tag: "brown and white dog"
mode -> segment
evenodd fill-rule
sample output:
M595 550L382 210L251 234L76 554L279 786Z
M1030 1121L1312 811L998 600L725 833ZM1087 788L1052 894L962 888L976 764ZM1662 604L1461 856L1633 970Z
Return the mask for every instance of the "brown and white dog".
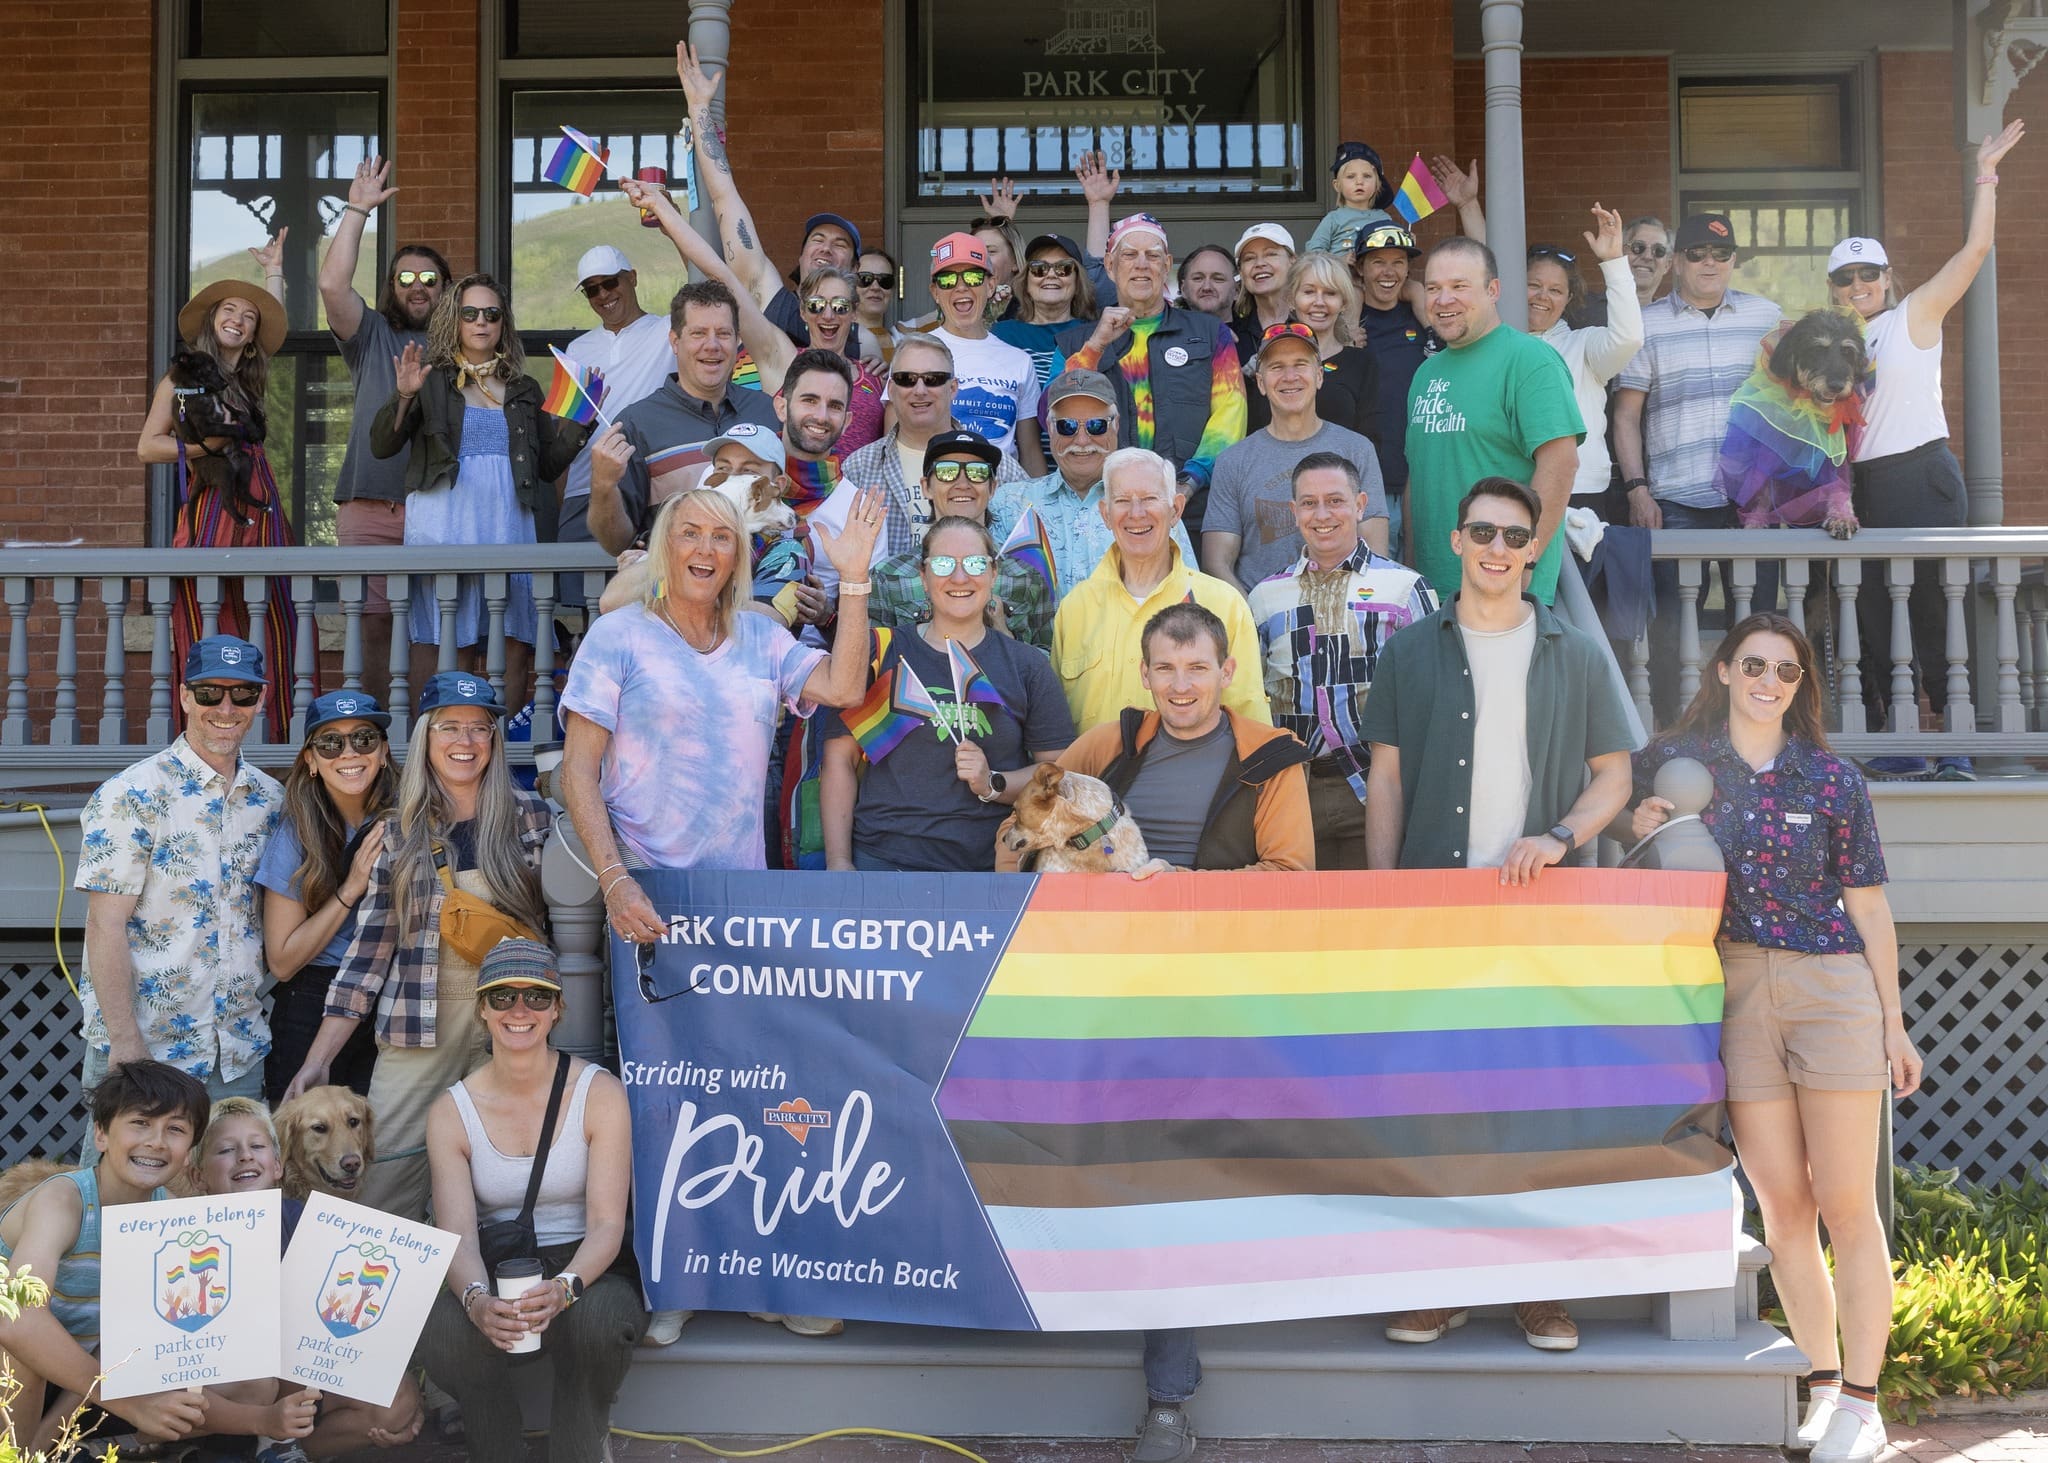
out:
M732 502L749 533L761 536L765 542L775 542L797 529L798 515L783 498L782 483L778 477L739 473L722 476L715 470L705 476L702 487L720 492Z
M344 1085L329 1085L310 1089L282 1105L274 1115L283 1173L282 1189L287 1197L302 1200L316 1192L354 1201L375 1154L373 1114L366 1100Z
M1007 849L1022 856L1021 867L1030 872L1140 872L1152 864L1140 828L1108 786L1098 778L1040 763L1015 804L999 835Z

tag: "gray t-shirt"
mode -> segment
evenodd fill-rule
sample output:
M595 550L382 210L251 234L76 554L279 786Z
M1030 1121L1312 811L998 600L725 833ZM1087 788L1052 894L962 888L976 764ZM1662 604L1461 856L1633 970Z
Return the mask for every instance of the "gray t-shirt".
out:
M409 456L409 446L389 458L379 459L370 452L369 439L373 418L397 394L393 359L411 342L426 348L424 331L396 331L381 312L364 303L358 328L350 338L337 340L354 385L354 408L348 440L333 499L340 504L357 498L399 502L406 501L404 476Z
M1350 461L1360 474L1365 519L1389 517L1378 455L1369 439L1349 429L1325 421L1311 438L1300 441L1275 440L1270 428L1259 430L1224 451L1217 459L1203 521L1204 530L1237 535L1241 541L1234 574L1246 589L1290 567L1304 550L1292 511L1292 474L1299 461L1315 452L1335 452Z
M1147 749L1142 764L1125 797L1126 806L1143 833L1149 855L1182 868L1194 868L1199 841L1221 781L1235 748L1227 714L1211 732L1190 740L1179 739L1163 728Z

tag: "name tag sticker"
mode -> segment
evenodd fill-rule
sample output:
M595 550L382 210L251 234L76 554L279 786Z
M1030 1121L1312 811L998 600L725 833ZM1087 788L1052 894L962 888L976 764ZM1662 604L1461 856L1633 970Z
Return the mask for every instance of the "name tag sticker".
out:
M1186 365L1190 357L1188 352L1184 347L1172 346L1164 354L1165 361L1169 366L1178 367Z
M1786 813L1783 817L1784 823L1790 827L1802 827L1809 826L1813 820L1813 815L1809 813Z

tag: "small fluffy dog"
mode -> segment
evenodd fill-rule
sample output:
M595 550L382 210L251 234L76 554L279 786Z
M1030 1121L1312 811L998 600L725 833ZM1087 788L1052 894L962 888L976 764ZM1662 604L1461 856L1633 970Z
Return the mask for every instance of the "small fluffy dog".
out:
M722 477L715 470L704 478L702 486L720 492L733 503L749 533L760 536L766 542L773 543L792 533L797 526L798 514L781 498L778 478L747 473L738 473Z
M1860 388L1871 372L1861 322L1845 310L1815 310L1763 339L1756 367L1732 399L1727 433L1721 451L1715 484L1738 509L1743 527L1822 527L1839 540L1853 536L1860 526L1851 506L1850 454L1863 426Z
M24 1160L0 1173L0 1214L4 1212L51 1177L78 1167L75 1162L45 1158Z
M311 1089L283 1104L274 1115L283 1172L282 1190L287 1197L302 1200L316 1192L354 1201L369 1165L374 1159L374 1120L368 1101L343 1085L329 1085Z
M1139 872L1152 863L1138 825L1106 784L1098 778L1039 763L999 834L1006 848L1022 855L1021 868L1031 872Z

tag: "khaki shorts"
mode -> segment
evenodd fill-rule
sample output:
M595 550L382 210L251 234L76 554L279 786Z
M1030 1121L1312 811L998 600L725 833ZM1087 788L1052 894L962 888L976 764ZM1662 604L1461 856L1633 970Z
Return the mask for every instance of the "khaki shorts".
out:
M403 546L406 503L375 499L354 499L337 506L336 539L339 546ZM365 579L363 613L389 617L390 609L386 580L383 576L372 576Z
M1871 964L1862 953L1809 954L1723 941L1719 947L1727 990L1720 1044L1729 1101L1760 1101L1791 1097L1795 1086L1834 1091L1878 1091L1890 1088L1889 1066L1884 1051L1882 1014Z

